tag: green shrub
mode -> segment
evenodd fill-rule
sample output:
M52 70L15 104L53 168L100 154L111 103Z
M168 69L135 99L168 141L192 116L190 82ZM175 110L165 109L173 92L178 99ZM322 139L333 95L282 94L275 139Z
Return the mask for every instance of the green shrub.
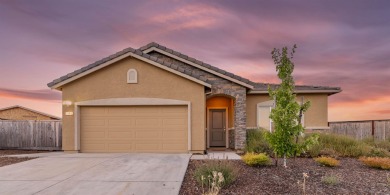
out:
M334 167L339 166L340 163L339 162L337 159L330 157L320 157L313 159L318 163L322 165L330 167Z
M380 148L385 150L389 152L390 152L390 139L387 140L377 141L372 138L370 138L362 140L367 144L371 146L376 148Z
M213 175L213 171L220 172L222 173L224 180L222 183L221 187L224 187L230 185L236 178L237 173L237 169L232 163L227 160L208 160L203 164L199 165L195 168L194 175L195 178L198 183L203 186L210 187L212 180ZM202 175L204 179L202 181Z
M369 155L367 156L374 157L388 157L390 156L390 152L383 148L372 148L372 149Z
M340 181L338 177L333 175L330 175L322 177L321 181L325 184L328 185L336 185L340 183Z
M250 166L263 166L270 165L272 162L268 156L264 153L257 154L253 153L246 153L242 158L242 159L244 162L246 164Z
M358 159L367 166L374 168L382 169L386 170L390 170L390 158L378 157L362 157Z
M329 155L328 152L335 153L330 156L354 157L369 156L371 152L373 147L363 142L346 136L333 134L326 134L320 133L319 136L318 143L310 148L307 152L311 157L317 157L323 155Z
M245 152L249 153L253 152L254 153L265 153L269 155L273 154L273 151L270 146L267 140L266 141L266 136L267 130L261 129L249 129L251 130L247 130L247 140L245 150Z

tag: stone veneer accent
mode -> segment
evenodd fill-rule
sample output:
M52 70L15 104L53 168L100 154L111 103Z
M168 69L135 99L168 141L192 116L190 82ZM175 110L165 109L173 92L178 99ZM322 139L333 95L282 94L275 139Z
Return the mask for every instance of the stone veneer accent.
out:
M229 148L234 149L235 147L235 142L234 135L235 137L234 133L235 133L234 129L230 129L232 130L229 130L229 136L228 134L229 138Z
M234 99L234 105L235 109L234 118L234 135L233 133L234 141L234 149L240 150L244 149L246 141L246 88L242 86L227 80L220 77L197 68L157 52L150 52L149 55L153 56L158 58L172 63L178 66L177 69L183 69L188 74L200 76L206 79L206 82L212 85L211 93L207 95L206 99L213 96L221 95L225 95L229 96ZM231 137L229 133L229 139Z

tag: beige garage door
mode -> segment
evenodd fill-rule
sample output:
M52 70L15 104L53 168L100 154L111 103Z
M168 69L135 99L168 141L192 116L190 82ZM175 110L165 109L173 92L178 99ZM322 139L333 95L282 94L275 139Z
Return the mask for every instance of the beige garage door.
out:
M81 152L172 152L188 152L188 129L187 106L115 106L111 107L81 107L81 114L80 123L81 121L80 140Z

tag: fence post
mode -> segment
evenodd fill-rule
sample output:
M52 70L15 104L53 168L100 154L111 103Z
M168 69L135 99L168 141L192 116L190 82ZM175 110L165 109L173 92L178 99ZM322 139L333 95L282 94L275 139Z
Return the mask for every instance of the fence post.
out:
M375 122L376 121L372 120L372 136L375 140Z

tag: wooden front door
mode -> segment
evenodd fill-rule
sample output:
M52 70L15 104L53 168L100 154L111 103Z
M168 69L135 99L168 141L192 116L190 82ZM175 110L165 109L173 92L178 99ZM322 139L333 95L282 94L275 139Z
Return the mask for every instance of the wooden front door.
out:
M210 110L209 126L210 130L210 147L225 147L226 145L226 110L224 109L212 109L214 110Z

